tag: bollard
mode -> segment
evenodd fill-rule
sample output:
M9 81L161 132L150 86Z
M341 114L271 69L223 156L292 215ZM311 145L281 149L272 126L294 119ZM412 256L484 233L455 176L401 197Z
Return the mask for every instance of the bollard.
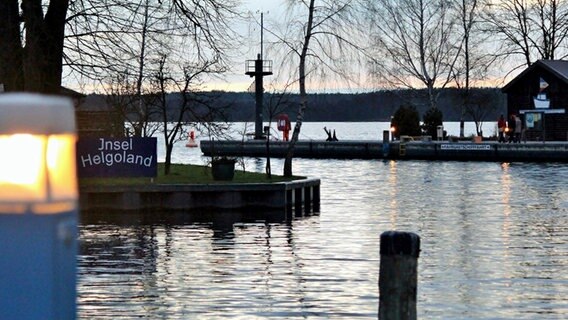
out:
M414 233L393 231L388 231L381 234L380 241L380 261L379 284L379 319L384 320L407 319L413 320L417 318L416 311L417 281L417 262L420 250L420 237Z

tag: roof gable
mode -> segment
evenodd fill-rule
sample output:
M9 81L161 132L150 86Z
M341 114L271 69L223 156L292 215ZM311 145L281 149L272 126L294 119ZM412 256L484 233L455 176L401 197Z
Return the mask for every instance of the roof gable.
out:
M568 84L568 60L538 60L529 67L522 72L513 79L502 88L502 92L506 92L520 80L535 69L540 67L548 71L558 78L561 81Z

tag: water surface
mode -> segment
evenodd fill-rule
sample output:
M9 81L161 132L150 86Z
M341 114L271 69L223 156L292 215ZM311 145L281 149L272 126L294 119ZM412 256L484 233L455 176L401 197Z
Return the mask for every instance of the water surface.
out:
M315 319L376 319L378 308L379 239L382 232L389 230L411 231L421 236L422 248L419 260L418 315L420 319L560 319L568 312L568 165L518 163L295 159L293 173L321 178L321 213L313 216L250 221L237 214L209 212L203 215L128 215L119 217L103 215L84 219L80 227L81 253L79 259L79 317L85 319L220 319L304 318ZM175 158L179 162L203 163L199 150L178 147ZM247 170L264 171L264 160L248 159ZM272 159L273 172L282 172L282 161ZM319 132L324 125L313 125L314 134Z

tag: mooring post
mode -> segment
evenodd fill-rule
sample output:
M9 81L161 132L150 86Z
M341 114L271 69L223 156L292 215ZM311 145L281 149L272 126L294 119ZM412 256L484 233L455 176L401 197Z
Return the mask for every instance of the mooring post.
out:
M305 214L310 214L312 211L312 198L313 200L312 193L312 187L310 186L305 186L304 188L303 186L304 192L304 210Z
M320 212L320 185L317 185L313 186L313 206L312 208L313 212L318 213Z
M286 195L286 211L288 212L292 212L294 199L293 194L293 190L287 190L285 191Z
M383 151L383 158L388 158L390 153L390 131L388 130L384 130L383 133L383 147L382 145Z
M303 216L302 208L303 206L303 188L299 187L294 189L294 197L295 215L298 216Z
M416 310L417 284L417 262L420 250L420 237L414 233L393 231L388 231L381 234L380 241L380 261L379 284L379 313L378 318L382 320L408 319L413 320L417 319Z

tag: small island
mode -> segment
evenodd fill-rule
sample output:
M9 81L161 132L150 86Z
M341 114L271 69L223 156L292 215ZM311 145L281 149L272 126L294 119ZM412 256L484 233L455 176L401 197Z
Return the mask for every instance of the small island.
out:
M82 215L100 210L121 212L125 211L177 211L188 212L198 210L216 209L246 211L265 209L289 212L293 210L297 212L312 213L319 213L320 191L320 180L297 176L288 178L276 175L272 175L270 179L264 174L247 172L236 170L234 179L230 181L221 181L213 180L210 166L203 166L179 164L172 164L168 176L162 173L164 164L160 163L158 167L158 175L154 178L145 177L83 178L79 179L80 191L80 203Z

